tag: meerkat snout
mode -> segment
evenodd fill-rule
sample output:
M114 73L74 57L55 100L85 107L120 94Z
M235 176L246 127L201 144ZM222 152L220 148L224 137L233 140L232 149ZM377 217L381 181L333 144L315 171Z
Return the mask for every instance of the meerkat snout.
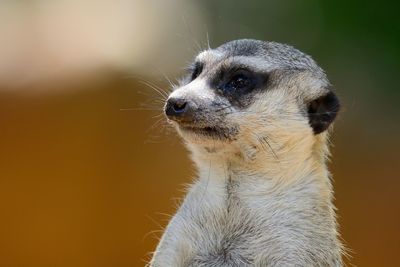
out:
M172 120L183 122L184 121L191 122L194 118L194 106L192 102L193 101L189 101L183 97L179 98L170 97L167 102L165 106L165 113L168 118Z

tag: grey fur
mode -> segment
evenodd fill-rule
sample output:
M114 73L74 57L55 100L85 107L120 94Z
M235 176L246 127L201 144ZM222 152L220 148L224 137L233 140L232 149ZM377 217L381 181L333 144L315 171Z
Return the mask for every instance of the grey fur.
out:
M185 199L166 229L150 263L151 267L216 267L241 266L245 267L342 266L342 246L339 241L332 198L332 186L326 166L326 159L329 154L327 144L328 132L314 133L308 121L307 108L310 102L331 92L327 78L322 69L307 55L287 45L253 40L236 40L200 54L196 61L204 62L204 68L195 80L185 79L181 86L172 93L170 97L184 97L193 102L197 112L190 127L207 127L217 132L219 128L234 129L234 138L224 138L223 133L217 138L213 135L185 130L181 123L173 122L185 141L198 168L198 180L191 186ZM213 87L212 81L222 68L238 62L255 72L271 75L270 80L244 96L235 94L235 98L246 97L246 105L234 105L230 99ZM227 107L221 112L221 106Z

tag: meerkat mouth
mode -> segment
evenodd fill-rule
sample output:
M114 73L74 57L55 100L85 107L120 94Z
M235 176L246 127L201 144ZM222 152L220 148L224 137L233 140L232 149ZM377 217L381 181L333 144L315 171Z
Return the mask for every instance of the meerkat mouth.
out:
M186 132L188 132L197 135L204 136L209 138L220 139L232 139L237 133L237 129L235 128L222 127L212 126L208 126L202 127L194 126L180 125L179 127L181 131Z

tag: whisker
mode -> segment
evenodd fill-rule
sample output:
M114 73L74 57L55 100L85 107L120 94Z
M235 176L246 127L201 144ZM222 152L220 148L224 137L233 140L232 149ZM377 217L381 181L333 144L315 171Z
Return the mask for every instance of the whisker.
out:
M147 131L148 132L154 129L158 126L161 126L164 122L164 118L160 118L154 122L152 126L151 125Z
M206 30L206 33L207 45L209 51L211 49L210 44L209 35L208 30Z
M154 90L165 100L168 98L168 94L163 90L154 84L150 82L146 81L138 81L141 83L145 85L146 85Z
M122 111L160 111L160 109L148 108L122 108L118 110Z
M165 115L163 114L165 113L160 113L160 114L152 116L152 118L157 118Z
M171 88L172 89L177 87L177 85L171 81L171 80L165 72L160 69L158 69L158 70L169 84ZM169 90L170 93L173 90Z

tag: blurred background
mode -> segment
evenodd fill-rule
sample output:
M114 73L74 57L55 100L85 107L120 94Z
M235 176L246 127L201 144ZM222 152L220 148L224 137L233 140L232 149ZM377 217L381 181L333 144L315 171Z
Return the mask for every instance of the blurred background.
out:
M332 164L338 217L344 242L352 251L348 266L400 266L400 171L400 125L399 121L400 33L399 6L388 1L260 0L256 1L222 0L218 1L158 0L147 1L131 0L98 1L84 0L1 0L0 8L0 266L52 267L75 266L144 266L155 246L163 228L184 194L183 185L189 183L195 171L175 133L166 127L161 111L163 97L153 87L166 91L171 87L168 80L174 82L192 58L209 43L213 48L226 41L239 38L253 38L288 43L313 56L327 72L343 103L343 108L335 128Z

